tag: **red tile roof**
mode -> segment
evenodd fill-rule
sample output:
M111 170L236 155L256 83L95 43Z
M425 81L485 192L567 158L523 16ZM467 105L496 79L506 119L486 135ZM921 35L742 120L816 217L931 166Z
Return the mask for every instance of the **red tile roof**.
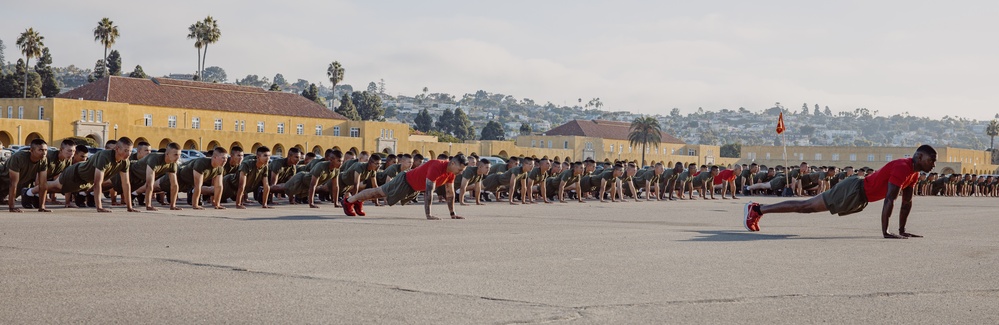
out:
M77 99L114 102L153 106L211 110L234 112L347 120L344 116L334 112L321 105L295 93L275 92L255 87L176 80L163 78L143 79L113 76L104 78L58 95L57 98Z
M546 135L569 136L583 136L610 139L628 140L628 135L630 132L630 123L604 120L573 120L556 127L544 133ZM662 143L686 144L681 140L664 132L661 132L661 137Z

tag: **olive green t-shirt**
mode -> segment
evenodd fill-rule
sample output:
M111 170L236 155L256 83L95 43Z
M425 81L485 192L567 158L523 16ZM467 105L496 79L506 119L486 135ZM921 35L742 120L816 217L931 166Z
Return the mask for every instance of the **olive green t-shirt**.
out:
M139 160L132 161L129 170L129 177L131 184L143 184L146 180L147 167L151 167L154 173L154 179L157 179L163 175L169 173L176 173L178 170L178 165L176 162L168 164L165 161L165 153L153 152Z
M53 180L67 168L71 165L72 157L64 160L59 160L59 151L51 151L46 154L47 166L46 170L48 175L46 175L49 180Z
M541 172L541 171L540 167L536 167L530 171L526 177L526 179L530 181L534 184L539 184L547 178L547 172Z
M330 162L322 162L314 165L310 172L303 171L295 174L286 184L286 191L288 194L295 195L307 194L313 177L317 178L318 180L317 186L322 184L334 177L339 175L339 170L329 170Z
M473 165L465 168L460 174L456 175L454 184L460 186L463 181L467 179L469 185L477 183L483 179L485 175L478 175L478 167Z
M349 160L343 161L341 166L340 168L341 172L345 172L346 171L356 163L359 161L356 159L351 159Z
M222 175L223 171L222 167L212 167L212 158L206 157L202 158L196 158L188 161L180 169L177 176L178 180L179 188L185 188L197 186L201 186L203 184L195 184L195 179L194 172L196 171L203 175L203 182L211 182L214 177L217 176Z
M553 189L557 191L558 188L562 182L565 182L567 187L568 186L575 183L579 180L579 175L574 175L573 171L570 169L562 172L556 177L551 177L546 180L546 186L549 191L553 190Z
M368 169L368 163L354 163L348 170L344 171L339 174L339 178L341 183L347 185L355 185L355 177L358 173L360 176L360 181L363 182L369 179L373 176L377 176L377 171L372 171Z
M705 182L709 182L709 186L713 181L714 175L713 177L710 171L704 171L695 176L692 181L693 182L695 187L698 186L703 186L704 181Z
M388 178L395 178L401 171L402 165L397 163L387 167L384 170L377 172L377 179L379 184L383 184L387 182Z
M277 173L277 179L276 183L281 183L285 182L293 176L297 171L297 165L288 165L288 158L278 158L280 159L275 159L268 164L268 169L270 173Z
M37 173L41 171L45 171L47 167L47 161L46 157L42 157L38 162L31 162L31 152L27 150L14 153L4 165L0 166L0 181L4 182L3 186L6 187L10 183L9 172L13 171L19 174L17 187L24 187L35 181ZM6 195L6 192L1 195Z
M802 174L800 173L800 169L795 168L789 172L788 172L787 176L789 180L793 179L796 180L800 179Z
M642 170L637 172L633 179L633 180L636 185L639 184L644 185L646 181L650 182L651 184L655 184L659 182L661 175L656 175L654 169L650 169L646 170Z
M826 172L819 171L819 172L808 173L801 176L802 188L809 188L816 185L825 178Z
M104 171L104 178L102 182L110 179L113 175L125 172L129 172L130 161L126 159L119 161L115 161L116 150L101 150L91 156L85 161L78 164L76 172L76 176L84 181L84 183L94 183L94 175L96 170L100 170Z
M234 189L238 189L239 178L241 174L246 174L246 181L244 191L251 191L256 190L257 187L262 185L262 181L269 176L269 165L265 164L258 168L256 159L245 159L240 165L237 172L230 174L224 176L223 180L226 186Z
M489 175L494 174L504 173L509 169L507 163L502 163L504 164L496 164L492 166L491 167L488 173Z

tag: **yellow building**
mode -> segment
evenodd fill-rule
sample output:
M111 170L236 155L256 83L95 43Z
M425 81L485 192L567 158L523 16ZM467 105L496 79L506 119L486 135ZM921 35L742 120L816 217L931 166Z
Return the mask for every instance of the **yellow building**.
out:
M629 142L630 123L624 122L600 120L572 120L539 135L519 136L516 140L517 146L534 148L570 150L572 157L589 158L599 161L614 161L619 160L642 161L642 148L632 146ZM716 164L728 166L735 163L737 159L719 157L720 147L709 145L689 145L669 134L661 133L662 142L656 146L645 147L645 158L647 166L659 162L671 165L676 162L703 164Z
M839 167L852 166L856 168L867 167L878 169L891 160L911 157L917 147L860 147L838 146L788 146L786 163L785 164L784 148L780 146L742 146L740 163L755 163L771 166L790 164L797 165L804 161L816 166L835 166ZM953 173L992 174L997 173L999 166L991 164L990 153L985 151L946 147L934 147L938 155L935 171L947 174Z

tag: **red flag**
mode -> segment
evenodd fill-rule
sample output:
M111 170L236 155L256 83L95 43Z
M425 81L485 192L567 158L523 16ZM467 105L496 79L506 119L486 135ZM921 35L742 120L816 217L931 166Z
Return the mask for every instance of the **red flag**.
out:
M779 116L779 117L776 129L777 134L782 134L785 130L784 122L783 117L783 113L781 112Z

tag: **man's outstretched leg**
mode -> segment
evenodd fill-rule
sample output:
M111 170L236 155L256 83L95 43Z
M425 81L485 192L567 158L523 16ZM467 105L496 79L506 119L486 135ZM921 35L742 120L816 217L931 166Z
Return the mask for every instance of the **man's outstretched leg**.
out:
M809 213L829 211L822 196L820 195L811 198L807 200L795 200L785 201L773 204L763 205L753 202L747 203L744 209L744 224L747 230L752 231L760 231L758 224L760 219L764 214L771 213Z

